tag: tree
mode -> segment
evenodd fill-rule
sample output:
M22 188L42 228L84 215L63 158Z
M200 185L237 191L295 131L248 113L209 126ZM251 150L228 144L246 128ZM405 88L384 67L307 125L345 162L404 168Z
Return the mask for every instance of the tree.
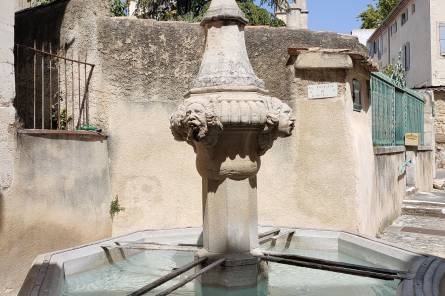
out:
M362 23L361 28L364 29L370 29L377 28L386 18L401 0L374 0L374 4L368 4L367 9L359 14L358 18L361 19Z
M110 0L110 6L111 14L114 16L123 16L127 15L128 7L128 2L126 1L124 2L120 0Z
M137 6L137 16L144 18L149 18L159 20L179 20L193 22L197 22L201 21L210 4L210 0L139 0ZM253 0L239 0L237 2L240 8L243 12L251 25L259 25L284 26L285 24L265 9L255 4ZM259 5L265 5L271 7L275 7L284 8L288 5L286 0L261 0ZM116 2L120 0L112 0Z

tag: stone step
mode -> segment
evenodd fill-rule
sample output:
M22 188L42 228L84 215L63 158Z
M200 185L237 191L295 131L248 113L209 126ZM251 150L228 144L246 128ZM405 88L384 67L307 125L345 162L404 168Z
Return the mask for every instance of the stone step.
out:
M415 200L411 199L413 200L405 200L403 201L403 205L409 206L428 207L441 208L445 208L445 203L443 202L435 201L419 200Z
M445 205L439 206L441 205L425 205L426 202L422 202L422 204L417 204L407 203L409 204L404 203L402 207L402 214L405 215L428 216L433 217L441 217L445 218Z

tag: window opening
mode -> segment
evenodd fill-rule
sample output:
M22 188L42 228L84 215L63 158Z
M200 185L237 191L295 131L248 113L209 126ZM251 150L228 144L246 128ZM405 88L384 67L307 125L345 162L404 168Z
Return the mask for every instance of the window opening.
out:
M440 39L440 54L443 56L445 56L445 23L440 23L439 31Z
M361 84L359 80L355 79L353 79L353 91L352 95L353 99L353 110L356 111L360 112L362 109L361 90Z

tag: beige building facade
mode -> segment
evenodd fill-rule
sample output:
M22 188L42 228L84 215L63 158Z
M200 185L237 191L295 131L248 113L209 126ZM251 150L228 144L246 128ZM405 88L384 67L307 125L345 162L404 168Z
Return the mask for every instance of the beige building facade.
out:
M425 88L445 85L445 40L441 43L441 33L445 39L445 2L438 0L430 0L426 1L412 0L404 0L396 7L390 15L368 40L368 48L370 56L378 63L382 70L388 65L397 63L400 53L402 63L407 73L407 86L411 88Z

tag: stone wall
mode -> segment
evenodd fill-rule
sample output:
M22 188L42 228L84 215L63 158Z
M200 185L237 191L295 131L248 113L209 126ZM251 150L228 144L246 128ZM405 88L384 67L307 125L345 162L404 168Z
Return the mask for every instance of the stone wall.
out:
M9 187L12 181L14 150L14 135L15 111L12 105L13 100L15 96L14 71L14 56L13 52L14 42L14 13L15 5L14 1L6 1L2 6L0 13L0 210L2 201L2 191ZM0 228L2 222L0 217Z
M433 168L434 166L434 159L433 157L434 153L432 147L422 146L416 149L410 148L406 153L406 159L411 162L407 169L407 185L410 187L414 187L418 190L424 192L429 192L433 190L433 186L434 172Z
M372 227L379 232L386 226L392 223L392 221L400 215L402 203L406 193L406 172L399 170L405 161L405 151L404 147L383 147L375 149L375 177L374 194L369 207L369 214L372 219L364 222L370 223L368 227Z
M432 169L434 165L433 150L429 147L423 149L419 149L416 153L416 188L420 191L427 192L431 192L433 189L433 174L434 170Z
M160 228L194 226L201 226L201 181L194 164L195 156L191 147L174 141L169 129L169 116L190 88L193 78L197 75L204 46L204 33L199 25L179 22L161 22L123 18L106 18L99 21L99 50L102 62L104 88L107 92L106 103L106 129L110 137L111 176L113 193L118 194L127 210L117 217L113 225L113 233L117 234L144 228ZM246 32L246 42L250 60L258 76L266 81L266 85L272 95L293 104L293 74L287 67L289 56L287 52L289 47L315 47L321 45L334 48L351 48L358 51L363 49L354 38L328 33L319 33L281 28L247 27ZM293 137L280 142L264 159L258 182L260 223L280 223L285 221L289 225L296 221L299 214L294 212L284 215L280 213L290 199L296 205L287 209L297 209L298 205L291 196L296 186L293 176L298 168L289 166L296 163L291 161L296 153ZM276 169L286 167L290 174L278 177ZM315 217L311 217L305 225L309 227ZM175 215L164 215L173 211Z
M36 255L85 243L111 236L111 220L109 212L111 199L109 176L107 141L102 137L95 135L67 134L38 134L20 132L17 141L17 158L15 162L13 184L3 197L0 209L0 273L1 295L16 295Z

